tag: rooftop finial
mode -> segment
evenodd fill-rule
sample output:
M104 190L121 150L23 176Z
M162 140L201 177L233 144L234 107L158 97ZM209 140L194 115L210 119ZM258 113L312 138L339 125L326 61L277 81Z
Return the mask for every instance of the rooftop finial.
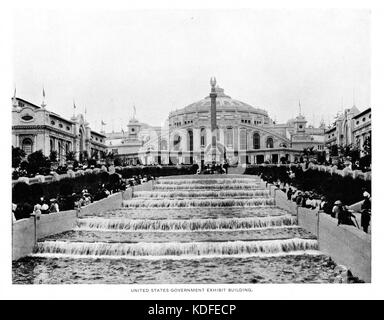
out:
M301 103L299 98L299 115L301 116L302 115L301 108Z
M42 108L45 108L46 107L45 94L45 90L43 86L42 96L43 94L43 98L42 105L41 103Z
M215 77L211 77L210 82L212 88L213 90L216 86L216 78Z

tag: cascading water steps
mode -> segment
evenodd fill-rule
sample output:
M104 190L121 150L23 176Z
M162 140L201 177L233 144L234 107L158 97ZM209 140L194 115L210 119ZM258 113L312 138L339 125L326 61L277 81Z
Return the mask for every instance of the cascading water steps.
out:
M287 214L282 216L254 217L238 218L194 219L176 219L156 220L144 219L146 220L136 219L124 219L84 218L79 220L77 230L88 230L121 231L131 231L135 232L140 231L142 232L147 231L200 231L204 230L208 231L217 230L233 230L278 227L295 226L297 223L297 219L291 215Z
M36 250L27 262L20 262L21 267L15 268L21 283L106 283L123 284L220 283L277 283L334 282L334 263L318 250L318 243L314 236L298 225L296 216L276 206L273 195L259 176L231 175L176 176L159 178L154 183L152 191L134 191L132 199L123 202L122 208L80 218L74 230L47 237L39 241ZM29 271L25 276L27 267Z
M301 236L296 217L274 206L274 201L268 189L262 188L263 182L254 177L228 176L223 178L214 177L175 179L177 178L160 178L154 185L153 191L138 191L133 193L133 198L124 202L119 216L110 215L86 217L79 219L78 224L73 233L68 234L62 239L48 240L40 242L36 250L35 256L95 257L114 258L119 257L140 259L141 258L168 258L224 256L228 257L290 254L307 252L311 254L317 253L317 241L308 237L296 238ZM148 213L142 219L139 214L131 214L134 209ZM239 210L238 216L227 216L225 212ZM222 213L218 212L211 217L210 212L223 207ZM183 216L172 216L176 211L183 212ZM200 210L199 217L194 216L193 210ZM154 241L150 241L152 235L156 235ZM156 215L156 210L162 210L160 214ZM89 240L82 243L81 238ZM266 235L271 234L272 240ZM260 209L264 210L260 216Z
M56 257L73 255L77 257L87 257L91 256L135 258L146 257L152 258L159 257L179 257L184 256L190 258L196 257L225 256L225 257L250 255L253 256L264 256L270 254L294 253L296 251L302 252L307 250L312 251L317 251L317 241L312 239L294 239L251 241L231 241L209 242L200 242L182 243L178 242L158 243L114 243L92 242L85 243L79 242L51 241L39 242L34 256L43 256Z

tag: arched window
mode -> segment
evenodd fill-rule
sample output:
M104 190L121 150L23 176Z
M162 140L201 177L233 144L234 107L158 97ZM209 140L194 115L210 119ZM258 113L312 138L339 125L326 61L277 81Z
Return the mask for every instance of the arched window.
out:
M188 149L189 151L193 151L193 132L194 131L190 130L188 132Z
M255 132L253 135L253 149L260 149L260 136L258 132Z
M167 142L164 138L162 141L161 139L160 148L162 150L167 150L168 146L167 147Z
M25 138L22 143L22 148L26 155L28 155L32 153L32 140L29 138Z
M272 137L268 137L266 141L266 148L274 148L274 142Z
M60 141L58 143L58 157L60 160L62 153L62 145Z
M231 128L227 128L225 135L225 145L228 147L233 147L233 129Z
M200 137L200 143L201 147L205 147L206 143L206 132L205 128L201 128Z
M180 146L181 138L177 133L174 137L174 138L173 142L174 150L179 150Z
M246 142L247 137L246 130L244 129L240 129L240 149L242 150L246 150L247 148L247 140Z
M70 151L70 142L66 142L65 147L65 154L68 154Z
M55 149L54 139L51 138L50 141L50 152L54 151Z

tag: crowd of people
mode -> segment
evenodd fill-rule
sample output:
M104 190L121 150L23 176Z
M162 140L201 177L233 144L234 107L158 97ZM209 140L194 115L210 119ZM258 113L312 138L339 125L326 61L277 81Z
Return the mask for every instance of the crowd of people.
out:
M371 195L366 190L362 190L363 200L359 213L361 214L360 225L354 213L357 212L345 204L343 204L341 200L337 200L334 202L329 201L325 196L319 194L314 191L306 191L304 192L288 184L283 185L283 187L279 181L275 185L286 192L287 199L296 203L298 206L315 210L316 209L329 215L337 220L339 225L343 224L355 226L357 228L362 228L364 232L368 233L371 217Z
M154 177L149 175L140 175L134 176L128 179L120 179L113 184L99 184L97 190L91 193L85 185L81 192L75 193L68 195L62 195L58 194L56 198L48 199L44 196L39 199L33 206L28 202L18 204L12 203L12 211L13 221L14 221L29 217L33 215L56 213L60 212L60 207L64 207L64 210L79 208L90 204L95 201L105 198L114 193L126 190L129 187L141 184L154 179Z

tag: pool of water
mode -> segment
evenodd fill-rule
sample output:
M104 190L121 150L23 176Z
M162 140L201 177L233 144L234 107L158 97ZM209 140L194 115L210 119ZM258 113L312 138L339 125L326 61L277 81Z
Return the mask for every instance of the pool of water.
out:
M280 283L330 283L334 282L336 275L334 271L335 265L332 260L323 255L303 255L293 256L271 257L228 258L169 260L137 260L49 258L25 258L13 263L13 281L17 284L91 284L96 283L119 284L175 284L179 283L192 284L225 284Z

